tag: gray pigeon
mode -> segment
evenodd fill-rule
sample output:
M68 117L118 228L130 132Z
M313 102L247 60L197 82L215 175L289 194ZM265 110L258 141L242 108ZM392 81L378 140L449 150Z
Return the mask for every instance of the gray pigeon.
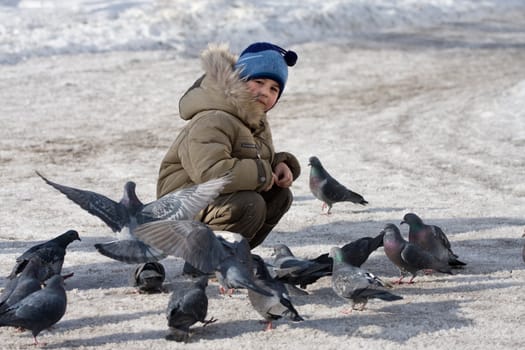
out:
M400 284L402 280L409 272L412 276L408 283L413 283L418 271L422 270L429 269L443 273L452 274L451 269L447 261L439 261L436 257L417 245L406 241L402 236L397 226L393 224L387 224L384 228L384 251L388 258L400 269L401 275L399 279L393 283Z
M136 287L139 293L158 293L164 290L162 286L166 275L164 266L159 262L149 262L137 265L133 272L133 286Z
M41 260L41 267L39 270L39 280L42 282L55 274L60 274L63 266L67 246L75 240L81 240L76 230L70 230L46 242L33 246L27 250L20 256L16 258L16 263L8 277L9 279L13 279L24 270L30 259L36 256Z
M46 286L42 289L31 294L21 300L17 303L7 308L0 313L0 326L8 326L19 327L30 330L31 329L35 345L39 344L36 337L41 331L50 327L59 321L65 313L67 304L66 291L65 293L63 278L59 275L54 275L46 282Z
M317 157L313 156L309 158L309 164L311 167L309 178L309 184L312 194L323 203L322 209L328 206L327 214L331 214L331 209L334 203L348 201L357 204L365 205L369 203L364 199L362 195L352 191L341 184L326 171Z
M290 285L299 285L301 289L306 289L307 285L311 284L323 277L331 275L331 267L329 263L320 263L303 258L297 257L293 254L289 247L284 244L278 244L273 247L273 250L274 259L272 263L273 268L274 278Z
M208 280L207 276L201 276L189 289L179 291L175 290L171 295L167 309L167 316L170 333L165 336L166 340L174 340L180 342L189 340L190 332L190 327L197 322L201 322L205 326L216 321L213 317L207 321L206 318L208 307L208 299L205 291L208 284Z
M38 256L33 256L29 261L21 273L13 279L9 279L7 284L0 296L0 312L15 304L30 294L41 289L41 282L39 278L41 267L42 269L42 262Z
M467 264L457 259L459 257L452 251L450 242L445 234L439 226L425 224L420 217L413 213L407 213L403 218L401 225L405 223L409 225L409 232L408 237L410 242L418 245L435 256L440 261L446 260L451 267L456 268L460 268Z
M525 263L525 244L522 248L522 259ZM525 229L524 232L522 236L523 237L525 237Z
M248 290L248 296L251 303L254 308L265 320L266 325L265 330L270 330L273 328L272 321L277 320L285 316L295 322L304 320L298 313L294 307L287 293L287 290L283 282L274 279L269 272L263 259L257 255L251 255L255 264L255 283L265 290L271 291L272 296L268 296Z
M348 264L343 261L343 253L340 247L332 247L329 254L334 261L332 277L332 287L336 294L345 299L350 299L352 302L352 309L356 310L356 305L361 303L361 311L364 309L369 299L375 298L387 301L393 301L403 299L402 297L389 292L386 288L387 284L380 279L364 269Z
M348 243L341 247L344 262L353 266L360 267L377 248L383 246L383 238L384 234L382 233L374 237L363 237L349 243ZM329 269L332 270L333 261L328 252L310 260L316 262L330 265Z
M157 220L169 219L173 220L192 219L196 214L213 200L230 180L228 175L218 179L211 180L207 182L173 192L144 205L138 198L135 191L136 184L130 181L125 184L123 197L117 202L103 195L93 192L65 186L53 182L36 172L45 182L59 191L83 209L99 218L105 223L116 233L118 239L110 242L95 244L95 248L102 254L108 257L125 263L136 264L153 261L158 261L166 257L164 254L136 239L133 231L137 225Z
M201 222L188 220L163 220L148 223L138 226L135 231L137 237L153 247L165 253L181 258L205 274L215 271L218 280L221 286L221 292L238 288L247 288L266 295L272 294L254 284L252 261L249 244L240 234L222 231L221 235L217 235L207 226ZM227 234L231 236L232 241L227 240L222 236Z

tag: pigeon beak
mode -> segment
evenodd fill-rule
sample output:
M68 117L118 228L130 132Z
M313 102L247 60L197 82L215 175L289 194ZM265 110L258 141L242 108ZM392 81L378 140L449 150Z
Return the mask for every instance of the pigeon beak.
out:
M404 221L402 221L401 220L400 225L405 224L407 223Z

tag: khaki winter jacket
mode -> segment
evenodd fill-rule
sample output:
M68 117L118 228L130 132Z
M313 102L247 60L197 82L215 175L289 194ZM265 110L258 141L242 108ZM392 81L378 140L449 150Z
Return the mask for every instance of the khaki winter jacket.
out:
M157 187L157 198L178 189L207 181L229 173L233 175L232 180L223 191L223 194L244 190L261 191L270 185L273 167L280 162L285 162L291 170L295 179L300 175L300 166L295 156L286 152L275 153L270 128L261 104L257 103L233 67L236 57L228 51L227 47L211 46L201 56L205 73L182 97L179 103L180 117L188 122L173 143L161 163Z

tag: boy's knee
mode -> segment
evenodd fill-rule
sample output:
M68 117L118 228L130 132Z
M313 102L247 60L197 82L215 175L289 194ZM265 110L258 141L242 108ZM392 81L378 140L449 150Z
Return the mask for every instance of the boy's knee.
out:
M266 199L267 205L266 223L275 225L290 208L293 201L293 195L289 188L278 188Z
M252 221L259 222L259 221L263 222L266 216L266 204L264 200L261 195L256 192L248 191L243 192L238 192L237 195L232 198L230 205L231 217L232 221L240 221L247 220L248 222Z
M253 191L243 191L224 196L211 204L211 208L201 220L215 230L225 230L238 233L249 239L254 236L263 224L266 217L266 204L261 195Z

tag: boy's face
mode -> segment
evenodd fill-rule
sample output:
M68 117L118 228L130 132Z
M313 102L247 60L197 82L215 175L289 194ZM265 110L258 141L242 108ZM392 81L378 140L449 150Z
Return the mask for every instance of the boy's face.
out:
M275 104L279 96L280 89L279 84L275 81L271 79L263 78L255 78L247 81L247 85L249 90L253 95L256 98L257 102L261 103L264 107L265 112L271 109Z

